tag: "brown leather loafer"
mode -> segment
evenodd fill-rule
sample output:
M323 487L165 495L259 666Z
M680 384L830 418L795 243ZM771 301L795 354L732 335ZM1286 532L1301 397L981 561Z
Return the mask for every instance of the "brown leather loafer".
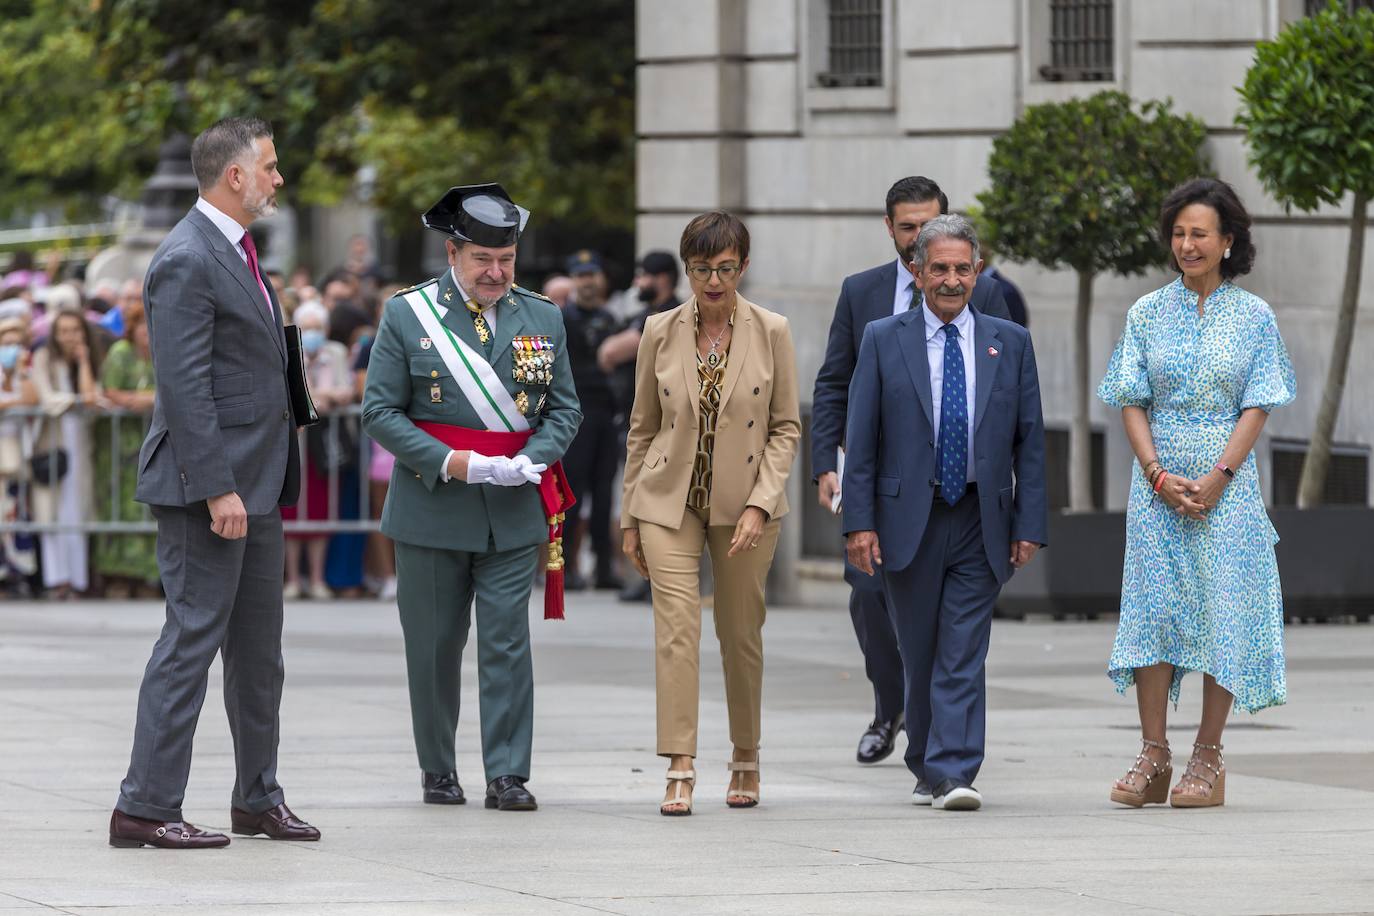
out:
M249 836L264 834L275 840L310 841L319 840L321 835L319 830L296 817L284 803L264 812L255 814L235 808L231 808L231 829L233 834Z
M224 847L230 844L230 838L223 834L206 831L184 822L164 822L135 817L116 810L111 815L109 830L109 845L120 848L137 848L145 846L167 849L195 849Z

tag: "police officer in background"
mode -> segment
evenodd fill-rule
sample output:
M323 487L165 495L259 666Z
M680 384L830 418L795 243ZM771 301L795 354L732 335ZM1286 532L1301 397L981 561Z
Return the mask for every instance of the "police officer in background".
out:
M620 412L621 454L625 451L623 442L633 401L635 365L639 343L647 320L653 315L675 308L679 303L677 292L680 274L676 257L670 252L663 250L650 250L641 259L634 283L642 309L631 317L625 329L607 339L598 350L598 361L603 371L611 374ZM623 601L648 601L652 595L649 580L630 575L619 597Z
M619 410L611 375L598 364L597 353L603 342L622 329L619 320L606 308L608 283L597 253L581 249L568 260L567 271L575 286L574 299L562 308L572 374L585 419L564 458L564 466L579 503L589 507L590 538L595 559L594 587L619 590L622 584L613 570L619 551L613 545L610 529L614 479L623 455L619 432ZM571 518L567 527L565 587L571 591L587 587L578 567L582 527Z

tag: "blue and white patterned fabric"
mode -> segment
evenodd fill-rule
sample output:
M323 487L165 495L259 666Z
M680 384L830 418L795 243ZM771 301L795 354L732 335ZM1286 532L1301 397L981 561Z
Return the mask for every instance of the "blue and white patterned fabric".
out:
M940 485L942 498L952 507L963 496L967 486L968 448L968 415L966 403L964 361L959 342L959 330L952 322L944 325L945 335L942 406L938 438L940 461Z
M1138 463L1134 463L1127 515L1126 547L1119 624L1107 672L1121 694L1135 681L1133 669L1167 661L1176 667L1169 695L1177 705L1182 676L1189 671L1208 673L1235 697L1235 708L1251 712L1286 702L1282 599L1274 546L1279 539L1266 513L1252 452L1203 521L1180 516L1153 493ZM1125 328L1097 394L1110 407L1137 406L1146 409L1158 459L1169 473L1197 480L1207 474L1220 458L1242 410L1255 407L1270 411L1295 399L1296 377L1270 307L1261 299L1227 281L1208 299L1202 317L1197 313L1198 296L1178 280L1137 300L1128 313Z

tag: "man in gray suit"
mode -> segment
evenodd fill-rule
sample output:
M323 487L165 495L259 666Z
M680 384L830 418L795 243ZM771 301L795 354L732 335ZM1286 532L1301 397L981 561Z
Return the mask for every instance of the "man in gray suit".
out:
M144 291L156 383L156 398L150 431L140 453L136 499L149 505L158 525L157 556L166 597L166 622L146 668L139 696L131 763L110 822L110 845L123 847L206 848L228 845L229 837L186 824L181 809L191 761L192 740L215 654L223 654L225 704L234 744L237 774L230 810L233 833L289 840L317 840L320 832L291 814L275 775L283 672L280 647L283 615L283 534L279 507L297 500L299 465L287 380L287 354L280 305L262 277L248 224L276 211L276 191L283 183L269 125L256 118L227 118L198 135L191 149L201 198L158 248L150 265Z

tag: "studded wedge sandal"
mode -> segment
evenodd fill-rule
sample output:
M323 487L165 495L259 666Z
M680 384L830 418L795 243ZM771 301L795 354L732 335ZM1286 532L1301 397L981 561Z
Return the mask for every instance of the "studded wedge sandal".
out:
M660 813L665 816L688 816L692 814L693 796L696 773L694 769L688 770L679 770L669 769L666 774L672 795L660 805Z
M1110 797L1112 802L1138 808L1148 804L1162 804L1169 800L1169 784L1172 774L1171 754L1168 744L1143 738L1141 751L1121 781L1130 784L1125 788L1114 785ZM1162 765L1147 753L1150 748L1163 750L1167 757ZM1136 775L1144 777L1145 785L1137 790L1131 782ZM1149 767L1148 772L1143 767Z
M1225 805L1225 763L1221 756L1222 746L1198 743L1194 743L1192 756L1177 788L1205 787L1206 795L1175 791L1169 797L1170 805L1180 808L1199 808ZM1217 752L1217 765L1200 758L1198 750L1212 750Z

